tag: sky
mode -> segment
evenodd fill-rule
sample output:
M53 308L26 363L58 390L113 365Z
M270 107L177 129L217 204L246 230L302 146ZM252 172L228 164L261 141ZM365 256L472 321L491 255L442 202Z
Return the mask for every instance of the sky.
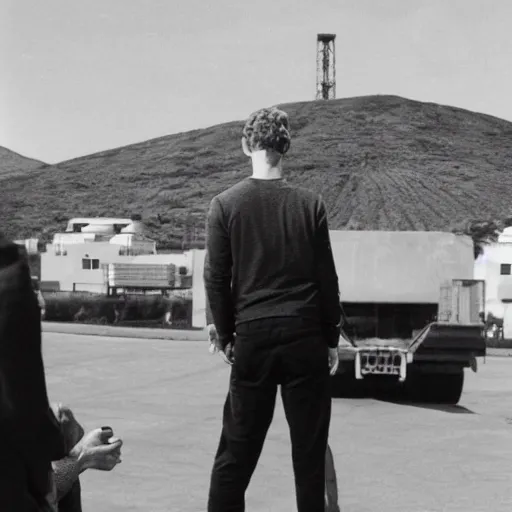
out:
M379 94L391 94L422 101L451 105L512 120L512 39L510 35L512 0L271 0L46 0L0 0L0 145L24 155L52 163L161 136L246 118L251 112L263 106L316 99L316 33L336 33L337 98Z

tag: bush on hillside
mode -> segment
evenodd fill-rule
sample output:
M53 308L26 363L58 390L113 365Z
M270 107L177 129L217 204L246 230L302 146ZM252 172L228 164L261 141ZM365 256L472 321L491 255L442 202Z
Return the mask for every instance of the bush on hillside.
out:
M501 232L506 228L512 226L512 218L508 216L501 219L469 219L457 224L452 227L451 231L456 234L465 235L471 237L473 241L474 251L474 258L477 259L483 252L485 246L491 243L496 243Z

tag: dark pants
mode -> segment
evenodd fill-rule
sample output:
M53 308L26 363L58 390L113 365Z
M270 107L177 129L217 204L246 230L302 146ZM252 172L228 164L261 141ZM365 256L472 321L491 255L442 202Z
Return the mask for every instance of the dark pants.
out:
M281 385L281 395L290 431L297 500L298 512L324 512L325 502L325 460L331 411L331 401L328 362L328 347L318 328L300 319L281 318L252 321L238 327L235 348L235 362L231 369L230 386L224 407L222 433L212 472L208 506L208 512L243 512L245 508L245 493L260 456L268 429L272 421L278 385Z

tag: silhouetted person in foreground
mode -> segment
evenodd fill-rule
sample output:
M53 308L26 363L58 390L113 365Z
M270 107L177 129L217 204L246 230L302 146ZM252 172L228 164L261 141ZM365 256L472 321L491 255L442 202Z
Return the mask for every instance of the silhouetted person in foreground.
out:
M28 264L17 245L0 236L0 511L5 512L44 512L53 510L49 498L53 490L51 461L60 459L65 456L65 445L59 424L50 407L48 399L41 349L41 312L33 288Z
M337 276L332 255L325 205L316 193L288 184L282 173L282 158L291 146L287 115L278 109L263 109L251 115L244 127L242 141L244 153L252 160L253 172L251 176L215 197L211 202L207 225L207 250L204 274L207 298L218 337L220 353L231 366L230 386L224 407L222 432L212 471L208 505L208 512L243 512L245 508L245 493L259 458L273 416L278 384L290 430L298 512L323 512L325 505L325 462L331 411L329 374L336 371L338 363L337 349L341 326L341 310Z
M88 468L110 471L120 462L121 440L113 437L113 431L106 429L95 429L86 435L69 408L60 404L49 405L41 348L41 309L34 291L28 264L22 250L15 244L7 240L0 233L0 512L56 512L58 507L59 512L81 512L81 495L79 475Z

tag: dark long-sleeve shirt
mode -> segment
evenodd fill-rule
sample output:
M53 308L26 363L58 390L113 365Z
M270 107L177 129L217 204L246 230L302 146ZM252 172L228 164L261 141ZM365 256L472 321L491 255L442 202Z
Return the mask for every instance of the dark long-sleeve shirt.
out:
M321 325L329 347L338 345L342 317L338 281L331 248L325 204L318 194L289 184L284 180L262 180L248 178L213 198L207 220L207 235L204 277L208 305L222 346L230 342L238 324L251 320L274 317L303 317Z

